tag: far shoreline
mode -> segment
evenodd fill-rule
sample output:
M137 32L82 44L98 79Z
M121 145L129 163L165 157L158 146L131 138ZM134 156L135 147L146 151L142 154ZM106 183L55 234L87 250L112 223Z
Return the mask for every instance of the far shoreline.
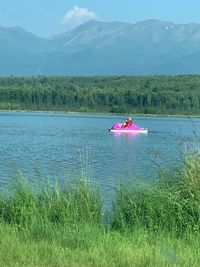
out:
M73 111L69 111L55 110L57 111L49 110L0 110L0 113L4 113L6 112L11 113L15 113L19 112L24 113L59 113L68 114L81 115L79 114L86 115L99 115L122 116L128 116L149 117L169 117L191 118L200 118L200 114L198 115L171 114L150 114L132 113L117 113L91 112L85 112Z

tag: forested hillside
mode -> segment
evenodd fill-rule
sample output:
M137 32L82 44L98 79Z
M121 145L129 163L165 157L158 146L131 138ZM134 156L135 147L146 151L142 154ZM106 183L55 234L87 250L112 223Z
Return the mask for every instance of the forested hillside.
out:
M91 112L120 113L164 114L181 114L196 115L200 114L200 75L185 75L183 76L151 76L145 77L125 76L67 77L48 77L44 76L32 77L4 77L0 78L0 110L41 110L64 111Z

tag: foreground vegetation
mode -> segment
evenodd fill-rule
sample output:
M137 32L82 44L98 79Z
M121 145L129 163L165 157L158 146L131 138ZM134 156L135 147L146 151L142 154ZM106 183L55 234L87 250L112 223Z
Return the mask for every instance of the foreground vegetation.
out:
M23 182L17 184L12 194L1 195L0 202L0 266L142 266L200 266L200 163L200 155L197 151L192 157L187 157L184 168L174 170L173 176L163 173L161 178L150 185L146 185L127 187L123 185L119 186L114 197L112 208L107 212L103 207L103 203L97 189L87 182L79 181L75 184L61 189L56 185L54 187L48 186L38 191Z
M200 75L183 75L181 76L149 76L145 77L123 76L93 77L47 77L43 76L35 77L10 77L0 78L0 110L36 110L67 111L90 112L119 113L157 114L167 114L200 115Z

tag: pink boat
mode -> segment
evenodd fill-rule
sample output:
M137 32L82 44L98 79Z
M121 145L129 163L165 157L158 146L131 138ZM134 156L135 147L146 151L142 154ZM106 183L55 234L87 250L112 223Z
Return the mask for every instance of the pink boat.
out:
M123 132L127 133L125 132L140 133L148 133L148 129L146 128L140 127L135 124L133 124L127 127L123 128L122 127L122 123L117 123L113 125L111 129L109 129L109 131L114 132Z

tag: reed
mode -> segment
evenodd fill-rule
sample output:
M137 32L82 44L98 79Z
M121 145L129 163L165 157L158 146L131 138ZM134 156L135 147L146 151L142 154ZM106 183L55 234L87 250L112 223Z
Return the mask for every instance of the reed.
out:
M129 186L121 185L117 188L112 207L107 214L103 209L104 205L98 189L88 182L80 180L75 184L69 184L65 187L60 188L56 183L53 187L48 185L37 191L27 183L23 181L16 184L12 194L0 194L0 266L110 266L138 266L142 267L149 266L200 266L200 181L200 155L199 151L191 156L186 156L183 169L175 169L173 173L163 173L155 183Z
M29 184L23 181L16 184L13 194L5 196L1 195L0 202L0 217L2 221L6 223L22 225L41 224L45 224L47 223L61 225L69 224L71 225L85 222L98 224L101 223L101 210L102 204L98 190L91 185L82 180L78 180L75 186L70 184L69 187L60 189L56 183L54 187L50 186L47 186L42 189L40 193L34 191Z
M186 156L184 167L181 169L175 169L173 175L165 173L163 173L162 178L158 179L156 183L150 186L143 186L137 187L133 186L127 187L123 185L119 186L116 193L116 197L113 204L113 211L111 217L113 228L123 230L127 228L131 229L136 228L136 229L143 228L152 231L168 231L176 235L180 235L184 232L199 232L200 228L200 155L199 152L191 156Z

